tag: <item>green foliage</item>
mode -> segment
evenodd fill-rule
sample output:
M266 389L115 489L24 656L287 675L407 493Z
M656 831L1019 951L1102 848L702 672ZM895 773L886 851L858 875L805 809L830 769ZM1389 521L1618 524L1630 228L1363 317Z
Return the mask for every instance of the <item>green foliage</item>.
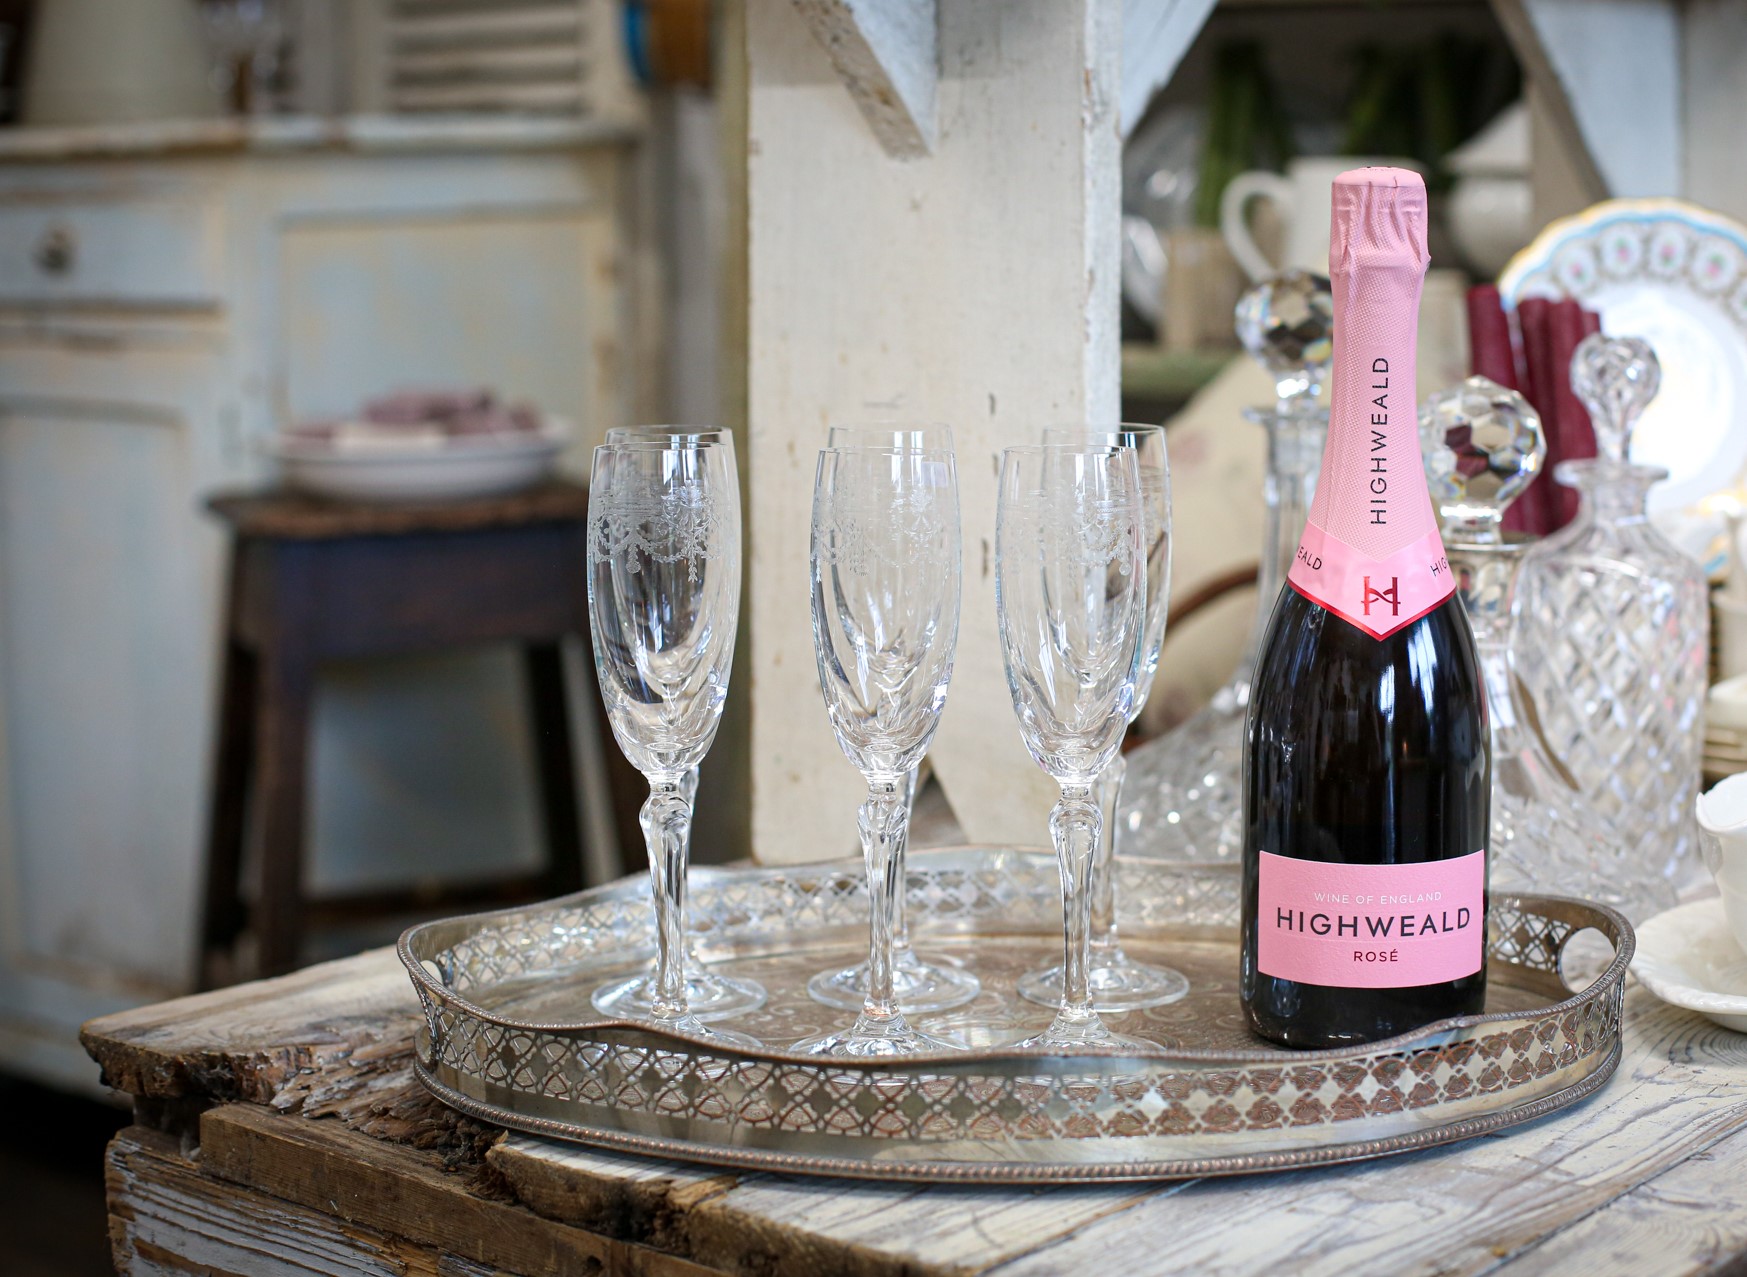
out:
M1477 132L1522 91L1520 73L1509 53L1484 41L1447 32L1421 44L1400 46L1365 44L1355 49L1341 155L1413 158L1422 168L1433 191L1447 188L1451 180L1444 163L1449 153ZM1277 100L1261 42L1248 40L1225 43L1216 49L1195 207L1196 223L1212 228L1218 226L1220 201L1226 185L1237 173L1254 168L1281 170L1296 153L1291 126Z
M1520 73L1509 55L1481 41L1446 33L1422 45L1391 47L1365 45L1356 50L1342 154L1361 156L1407 156L1420 163L1433 190L1447 188L1450 178L1444 164L1448 154L1480 129L1520 93Z
M1205 140L1196 195L1195 219L1200 226L1218 227L1221 196L1230 179L1250 168L1281 168L1296 153L1290 128L1278 104L1267 72L1262 45L1254 41L1228 43L1216 50Z

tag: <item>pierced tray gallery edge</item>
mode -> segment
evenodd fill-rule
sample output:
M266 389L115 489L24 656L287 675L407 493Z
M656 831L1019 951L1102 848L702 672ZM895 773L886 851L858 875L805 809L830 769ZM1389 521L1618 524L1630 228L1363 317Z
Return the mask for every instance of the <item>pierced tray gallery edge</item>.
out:
M1245 1028L1237 997L1239 879L1234 868L1119 859L1122 945L1134 958L1173 965L1191 980L1191 993L1173 1005L1105 1017L1113 1030L1160 1044L1146 1055L1062 1057L1013 1050L1010 1044L1048 1023L1052 1013L1013 992L1020 973L1061 955L1059 876L1051 855L979 846L910 855L908 909L916 949L929 959L959 961L979 975L984 992L965 1008L914 1017L922 1027L966 1043L968 1051L894 1061L819 1060L787 1052L786 1045L852 1018L807 997L809 976L865 957L867 902L859 860L798 867L692 870L689 922L711 967L762 981L771 995L763 1008L723 1023L768 1045L742 1052L595 1014L588 999L598 985L646 966L654 950L647 880L630 879L530 908L434 922L409 929L398 946L424 1009L416 1069L422 1082L450 1105L490 1123L599 1147L746 1168L883 1179L1005 1183L1136 1180L1247 1173L1376 1157L1470 1137L1545 1115L1599 1089L1620 1061L1623 979L1634 948L1630 924L1611 908L1553 896L1492 896L1487 1010L1357 1048L1296 1052L1262 1043ZM1561 972L1567 942L1592 929L1613 946L1612 962L1579 992Z

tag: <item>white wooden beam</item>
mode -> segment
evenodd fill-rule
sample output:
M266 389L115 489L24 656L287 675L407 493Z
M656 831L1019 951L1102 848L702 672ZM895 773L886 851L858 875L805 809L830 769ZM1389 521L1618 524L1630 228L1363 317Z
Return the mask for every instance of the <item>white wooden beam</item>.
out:
M1495 12L1527 76L1540 92L1561 137L1598 196L1667 196L1681 193L1683 154L1680 15L1675 0L1492 0Z
M934 146L938 64L936 0L794 0L883 147L893 158L915 158L928 154Z
M1128 137L1144 115L1155 94L1168 82L1214 8L1216 0L1124 0L1122 19L1122 67L1120 121L1122 136Z
M752 735L754 849L762 860L792 862L854 852L856 808L865 788L832 739L818 687L809 620L808 529L814 462L831 423L948 422L956 434L963 511L964 589L953 685L931 759L956 814L972 840L1042 845L1054 788L1022 748L1003 671L992 596L997 450L1043 424L1118 418L1119 0L939 0L941 135L931 156L903 163L881 148L843 93L835 69L787 0L748 0L750 272L749 276L750 680Z

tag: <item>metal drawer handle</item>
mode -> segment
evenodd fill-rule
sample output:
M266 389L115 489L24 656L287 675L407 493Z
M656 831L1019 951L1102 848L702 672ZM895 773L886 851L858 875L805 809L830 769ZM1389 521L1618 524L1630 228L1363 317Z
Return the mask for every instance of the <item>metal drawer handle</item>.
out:
M37 266L44 272L51 275L64 275L70 271L74 263L76 243L72 235L66 228L56 227L49 230L39 242L33 253L33 258Z

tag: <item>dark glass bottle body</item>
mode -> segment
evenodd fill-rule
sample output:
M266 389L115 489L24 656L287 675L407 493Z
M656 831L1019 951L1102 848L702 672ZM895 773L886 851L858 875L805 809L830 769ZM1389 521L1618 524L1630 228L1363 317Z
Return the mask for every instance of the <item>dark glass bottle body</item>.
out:
M1481 668L1466 614L1456 594L1410 624L1379 640L1286 586L1274 610L1255 675L1247 725L1244 868L1240 994L1251 1028L1268 1039L1297 1048L1329 1047L1379 1040L1445 1017L1482 1010L1486 970L1447 982L1403 988L1342 988L1302 983L1263 974L1257 967L1258 848L1303 860L1360 865L1410 864L1465 856L1485 847L1489 830L1490 760Z

